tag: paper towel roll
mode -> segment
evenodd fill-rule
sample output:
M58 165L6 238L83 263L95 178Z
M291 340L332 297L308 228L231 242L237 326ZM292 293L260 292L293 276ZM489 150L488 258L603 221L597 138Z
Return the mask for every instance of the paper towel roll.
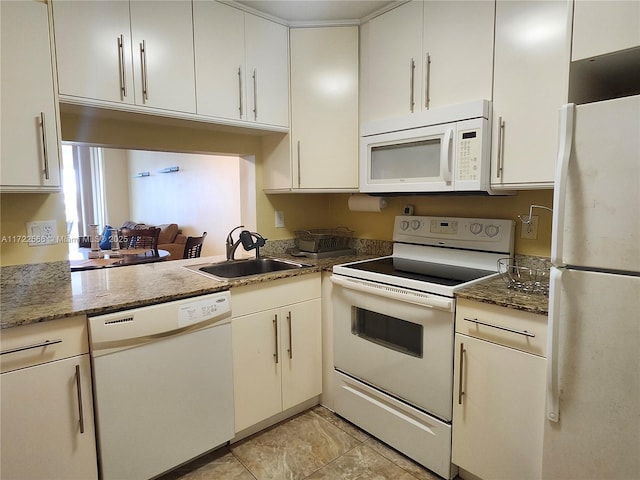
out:
M348 200L348 206L349 210L353 211L372 212L379 212L388 205L385 199L380 197L373 197L366 195L351 195Z

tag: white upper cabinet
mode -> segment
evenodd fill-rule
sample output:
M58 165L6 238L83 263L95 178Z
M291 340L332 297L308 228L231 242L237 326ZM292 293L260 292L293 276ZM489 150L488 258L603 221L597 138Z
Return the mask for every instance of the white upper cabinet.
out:
M626 49L640 46L640 3L636 0L575 0L574 9L572 60L579 60Z
M363 121L396 116L441 106L483 99L491 99L493 56L494 2L486 0L447 2L414 0L372 19L368 24L368 43L362 54L368 57L363 60L368 78L363 93Z
M484 99L490 100L492 93L493 55L495 4L493 0L451 1L428 1L424 3L424 52L427 62L427 70L424 76L426 83L422 107L432 108Z
M514 189L553 188L555 159L557 155L559 108L567 102L570 55L570 20L571 0L539 1L522 1L498 0L496 4L492 155L492 187Z
M264 124L276 125L285 127L289 125L289 75L288 28L279 24L251 14L245 14L245 46L248 120Z
M256 16L212 0L195 0L193 6L197 96L197 114L283 127L289 126L288 81L288 32L285 26Z
M134 76L135 96L137 104L164 109L192 113L196 113L192 8L191 1L157 1L131 0L130 6Z
M61 95L129 104L134 104L132 57L129 10L129 1L78 1L56 0L52 2L54 18L54 27L58 68L58 87Z
M422 73L425 60L422 54L423 1L412 1L372 19L369 24L368 59L366 63L368 67L368 89L363 94L365 121L410 113L421 110Z
M0 3L1 11L1 89L2 93L0 191L57 191L60 187L59 144L57 108L55 96L47 4L30 1L10 2L4 1Z
M244 12L215 1L201 1L194 1L194 29L197 95L197 114L242 120L246 118L246 103L244 41Z
M59 91L62 96L121 104L129 104L190 113L195 113L195 81L193 47L192 2L178 1L87 1L57 0L53 2L54 23L59 79Z
M292 119L291 135L293 155L293 187L301 189L358 189L358 27L325 27L321 28L299 28L291 30L291 97Z

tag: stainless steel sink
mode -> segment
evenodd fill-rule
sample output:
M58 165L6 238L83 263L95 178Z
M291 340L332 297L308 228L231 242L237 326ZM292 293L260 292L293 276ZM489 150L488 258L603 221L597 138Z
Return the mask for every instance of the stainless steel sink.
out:
M234 279L275 272L280 271L298 269L308 267L311 265L280 259L266 258L250 259L246 259L229 261L211 264L191 266L187 268L224 279Z

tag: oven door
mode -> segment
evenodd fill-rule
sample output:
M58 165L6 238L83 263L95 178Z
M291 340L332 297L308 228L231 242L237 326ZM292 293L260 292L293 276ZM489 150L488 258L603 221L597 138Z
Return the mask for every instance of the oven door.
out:
M451 421L452 401L452 375L454 332L454 299L399 288L367 281L333 275L331 279L334 284L333 302L334 314L334 361L335 368L435 416L446 421Z

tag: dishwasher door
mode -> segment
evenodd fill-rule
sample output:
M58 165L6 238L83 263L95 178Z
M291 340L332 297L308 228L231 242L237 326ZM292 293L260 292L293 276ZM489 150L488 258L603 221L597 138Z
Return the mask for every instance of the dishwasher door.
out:
M102 479L145 479L152 478L223 444L233 437L234 429L230 299L228 291L214 294L108 314L89 318L100 470Z

